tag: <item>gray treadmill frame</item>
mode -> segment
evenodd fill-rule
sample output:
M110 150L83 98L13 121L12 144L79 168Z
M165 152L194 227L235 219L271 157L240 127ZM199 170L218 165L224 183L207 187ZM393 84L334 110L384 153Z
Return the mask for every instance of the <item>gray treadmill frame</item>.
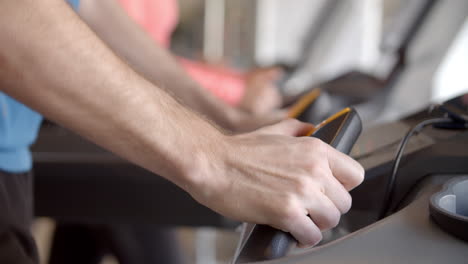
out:
M468 243L456 238L440 229L430 218L428 205L431 196L440 190L445 182L456 177L462 177L467 175L455 175L434 175L426 178L416 190L416 199L403 209L396 213L382 220L332 242L328 244L307 250L296 255L291 255L281 259L259 262L251 262L249 263L278 264L307 264L349 263L377 263L381 264L400 263L422 263L426 264L435 263L468 263Z

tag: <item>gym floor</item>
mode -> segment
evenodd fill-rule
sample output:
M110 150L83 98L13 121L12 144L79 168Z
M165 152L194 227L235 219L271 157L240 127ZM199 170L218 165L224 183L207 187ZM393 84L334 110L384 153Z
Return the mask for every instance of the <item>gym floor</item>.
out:
M212 228L179 228L177 231L180 242L188 261L187 264L225 264L229 263L234 253L240 233L232 231L220 230ZM46 218L38 218L35 222L32 228L38 245L41 260L41 264L46 264L48 259L48 253L50 248L52 235L55 225L53 220ZM103 260L101 264L119 264L112 256L108 256Z

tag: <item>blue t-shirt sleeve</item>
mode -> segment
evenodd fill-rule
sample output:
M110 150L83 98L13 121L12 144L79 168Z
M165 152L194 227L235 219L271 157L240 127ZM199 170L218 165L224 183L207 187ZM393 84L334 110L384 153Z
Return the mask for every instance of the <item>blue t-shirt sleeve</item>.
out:
M67 0L68 3L72 6L74 10L78 10L79 4L80 4L80 0Z

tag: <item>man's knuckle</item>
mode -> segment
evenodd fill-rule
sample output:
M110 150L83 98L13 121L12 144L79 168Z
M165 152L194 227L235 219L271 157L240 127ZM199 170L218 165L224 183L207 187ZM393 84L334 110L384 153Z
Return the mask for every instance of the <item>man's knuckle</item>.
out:
M348 192L345 200L344 203L343 213L342 211L343 215L344 214L350 211L348 210L351 210L351 206L353 205L353 199L352 199L350 194Z
M320 168L326 163L323 162L327 161L326 144L325 144L321 141L317 139L311 139L313 140L308 140L303 143L307 146L303 149L304 158L304 162L309 165L308 166L309 169L313 169L317 167Z
M338 210L334 210L334 212L331 216L329 220L329 228L335 228L339 224L341 216L340 212Z
M350 187L350 188L354 188L360 185L364 180L364 173L362 172L358 172L360 173L356 173L351 177L349 177L348 183Z
M319 190L324 193L325 193L326 186L327 184L330 180L330 176L331 174L320 164L316 164L314 165L309 165L311 166L307 169L308 175L310 177L307 178L308 182L308 188L314 188Z
M295 180L295 192L302 197L307 196L311 191L314 186L313 180L309 177L307 175Z
M362 184L365 178L365 171L363 167L361 165L359 171L359 172L357 176L357 185L358 185Z
M323 151L324 147L325 144L321 140L317 138L309 137L310 138L306 138L304 144L307 149L313 153L317 153Z
M324 221L322 224L321 229L325 230L330 229L335 227L339 224L341 215L337 208L333 210L329 210L324 216Z
M280 219L284 222L289 222L297 217L297 212L298 208L296 199L290 195L286 197L283 205L280 212L279 213Z
M339 208L341 213L344 214L348 212L351 209L352 205L352 199L350 195L346 191L346 195L344 199L343 200L341 207Z

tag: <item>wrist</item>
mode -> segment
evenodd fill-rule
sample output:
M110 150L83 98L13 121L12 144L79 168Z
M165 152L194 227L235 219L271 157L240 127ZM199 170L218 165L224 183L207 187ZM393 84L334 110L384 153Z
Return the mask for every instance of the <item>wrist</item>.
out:
M197 192L199 194L207 195L213 189L208 186L216 185L215 181L216 181L217 172L223 165L223 156L227 153L228 147L228 135L226 135L221 131L213 127L212 131L202 131L198 139L192 138L191 141L195 144L190 148L185 148L184 155L180 156L179 166L181 177L181 184L178 185L193 196L197 196Z

